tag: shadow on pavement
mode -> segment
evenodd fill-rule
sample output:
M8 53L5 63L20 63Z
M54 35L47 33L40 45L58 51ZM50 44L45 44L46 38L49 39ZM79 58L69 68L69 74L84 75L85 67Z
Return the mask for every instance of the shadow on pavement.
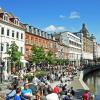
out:
M84 89L77 89L75 92L75 99L77 100L81 100L82 99L82 95L84 91Z

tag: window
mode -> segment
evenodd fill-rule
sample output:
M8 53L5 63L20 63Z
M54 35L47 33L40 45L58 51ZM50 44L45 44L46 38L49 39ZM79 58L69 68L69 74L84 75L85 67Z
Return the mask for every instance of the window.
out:
M16 24L16 20L14 20L15 25Z
M46 39L46 34L47 34L45 31L44 36Z
M9 46L8 42L6 45L6 50L8 53Z
M7 29L7 36L9 36L9 29Z
M39 29L37 30L39 37L40 35L40 30Z
M0 47L1 50L0 51L3 51L4 47L4 44L1 43L1 49Z
M23 47L21 47L21 53L23 53Z
M6 21L8 21L8 16L6 15L4 15L3 19Z
M18 40L19 36L19 32L17 32L16 37Z
M12 37L14 37L14 31L12 31Z
M23 33L21 33L21 39L23 39Z
M26 31L29 32L29 26L27 24L26 29Z
M43 31L41 31L41 35L43 38Z
M36 31L34 27L33 29L33 33L36 34Z
M4 27L2 27L1 30L1 35L4 35Z
M14 24L19 25L19 23L18 19L15 19L14 22Z

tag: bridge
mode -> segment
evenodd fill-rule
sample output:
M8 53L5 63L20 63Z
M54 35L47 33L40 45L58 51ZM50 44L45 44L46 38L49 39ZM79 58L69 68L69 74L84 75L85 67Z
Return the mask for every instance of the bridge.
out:
M86 65L88 66L84 67L83 72L83 78L88 74L91 72L98 70L100 70L100 64L96 64L94 65Z

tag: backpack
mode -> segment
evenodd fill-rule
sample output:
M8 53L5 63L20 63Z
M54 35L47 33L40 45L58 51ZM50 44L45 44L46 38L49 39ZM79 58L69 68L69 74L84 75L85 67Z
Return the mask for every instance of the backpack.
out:
M16 95L15 93L13 96L9 96L9 94L10 94L14 91L13 90L7 94L6 95L6 100L14 100L14 96Z

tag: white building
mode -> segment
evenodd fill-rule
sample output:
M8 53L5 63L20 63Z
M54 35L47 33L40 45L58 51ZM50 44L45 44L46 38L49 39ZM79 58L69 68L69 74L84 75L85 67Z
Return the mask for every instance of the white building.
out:
M25 44L24 35L25 34L23 25L21 24L18 18L14 17L11 13L8 13L4 12L0 7L0 48L1 46L0 51L0 57L5 63L5 71L9 70L8 69L7 65L8 66L9 66L7 60L8 55L6 53L9 46L11 45L12 41L16 41L14 42L16 43L18 47L20 52L23 54L24 54L25 50L25 46L24 42Z
M96 58L100 58L100 44L96 44L97 54L96 53Z
M70 64L76 65L80 65L81 54L82 50L82 46L81 43L82 45L81 41L80 36L77 36L77 35L70 32L61 32L57 34L54 34L55 38L55 39L59 41L67 46L68 46L69 49L68 52L69 50L68 55L69 57L68 58L70 62Z

